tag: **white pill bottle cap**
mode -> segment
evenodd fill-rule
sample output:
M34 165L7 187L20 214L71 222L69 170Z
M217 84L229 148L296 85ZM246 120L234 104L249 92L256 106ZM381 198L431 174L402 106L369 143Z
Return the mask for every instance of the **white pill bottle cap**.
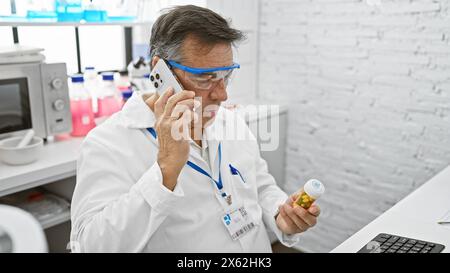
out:
M315 179L311 179L305 183L304 187L304 191L311 197L315 199L317 199L325 192L325 188L324 186L319 180Z

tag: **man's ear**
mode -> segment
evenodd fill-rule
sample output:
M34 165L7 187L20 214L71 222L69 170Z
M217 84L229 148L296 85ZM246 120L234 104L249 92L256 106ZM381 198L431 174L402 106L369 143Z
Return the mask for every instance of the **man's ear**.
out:
M159 56L155 56L152 58L151 65L152 68L155 67L155 66L159 60L161 58Z

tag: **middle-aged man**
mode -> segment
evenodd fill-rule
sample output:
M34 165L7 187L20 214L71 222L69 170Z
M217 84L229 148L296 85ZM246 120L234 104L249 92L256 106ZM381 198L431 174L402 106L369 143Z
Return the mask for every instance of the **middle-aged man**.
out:
M219 132L238 130L252 136L244 121L219 105L227 99L227 85L232 72L238 65L233 62L233 45L243 39L243 33L230 27L227 21L213 11L203 8L189 5L175 7L162 14L153 25L150 42L152 67L161 59L168 64L185 91L174 94L173 89L146 97L136 92L128 101L121 112L114 115L88 135L83 143L77 169L77 183L72 202L72 228L71 235L72 249L76 251L97 252L271 252L271 247L266 227L272 230L283 244L290 246L298 242L298 234L315 225L320 211L318 206L313 206L308 210L292 206L295 194L289 197L279 188L268 171L266 162L261 158L255 138L223 138ZM174 128L178 128L184 138L176 136Z

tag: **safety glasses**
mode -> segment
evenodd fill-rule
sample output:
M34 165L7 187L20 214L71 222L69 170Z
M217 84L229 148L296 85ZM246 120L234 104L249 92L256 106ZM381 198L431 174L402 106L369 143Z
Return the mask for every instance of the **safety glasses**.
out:
M225 87L227 86L230 81L233 74L234 69L240 68L240 64L234 63L233 65L224 67L208 68L195 68L182 65L179 63L172 60L168 60L167 62L171 68L176 68L181 70L183 78L188 81L192 84L194 88L204 90L209 90L218 83L223 80Z

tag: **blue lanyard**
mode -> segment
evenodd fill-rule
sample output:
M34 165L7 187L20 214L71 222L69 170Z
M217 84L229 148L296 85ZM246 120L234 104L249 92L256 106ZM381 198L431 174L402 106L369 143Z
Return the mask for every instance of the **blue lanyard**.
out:
M220 142L218 147L219 165L219 176L218 180L215 180L210 174L200 167L194 163L188 160L186 164L196 171L208 177L214 182L220 193L223 198L227 198L227 194L223 191L223 185L221 175L221 144ZM147 129L152 136L156 139L157 139L157 135L156 131L152 128L147 128ZM230 203L228 200L226 202Z

